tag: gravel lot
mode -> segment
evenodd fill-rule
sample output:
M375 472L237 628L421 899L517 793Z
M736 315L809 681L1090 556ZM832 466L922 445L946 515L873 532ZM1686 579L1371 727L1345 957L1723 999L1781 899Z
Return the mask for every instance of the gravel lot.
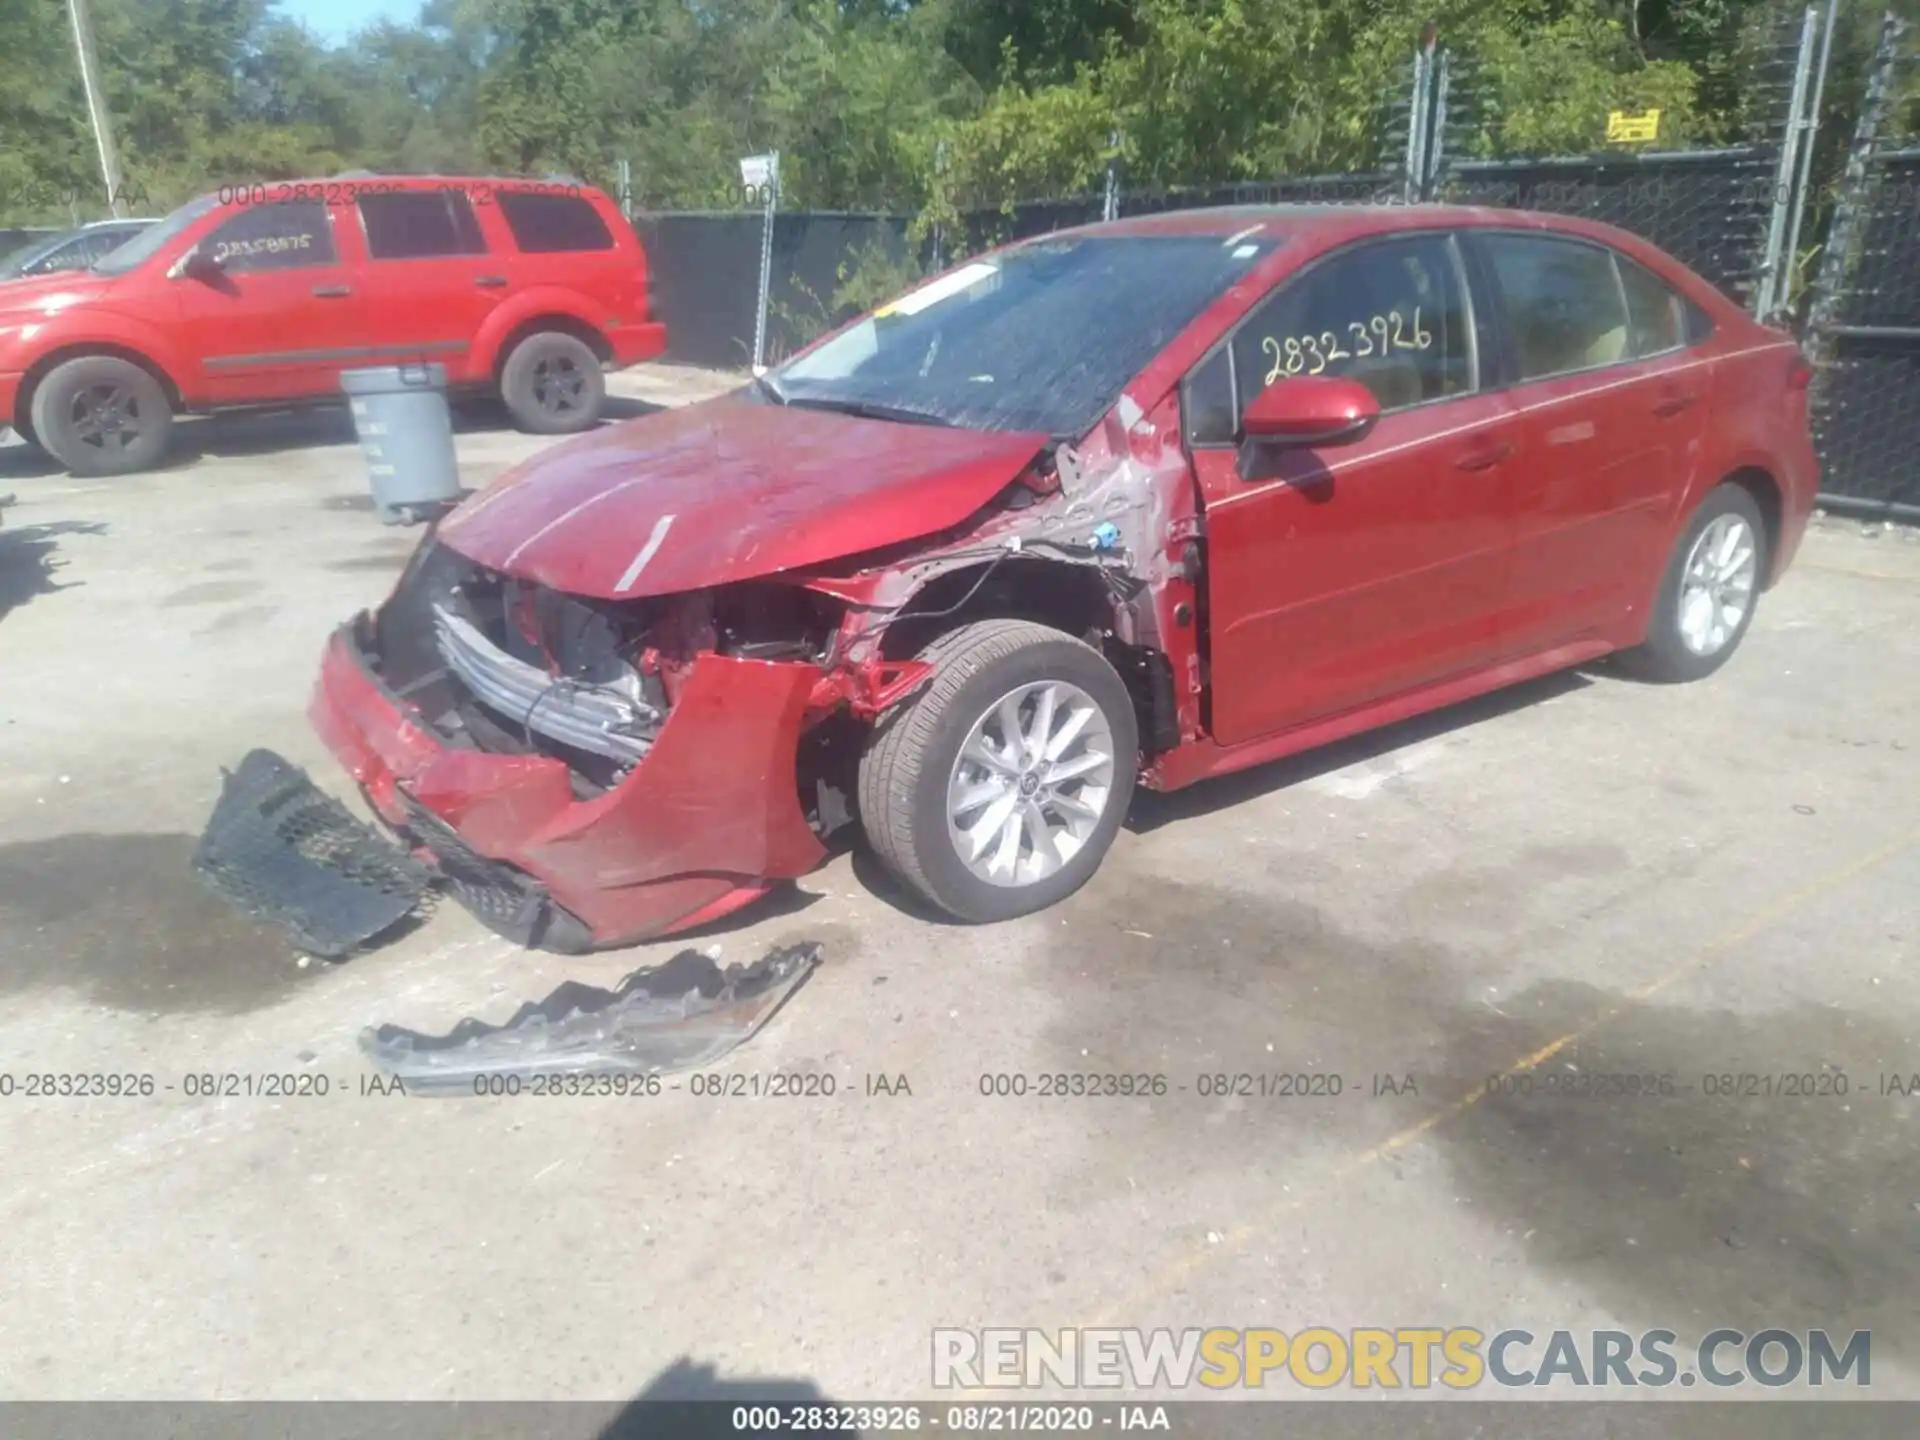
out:
M627 1398L680 1360L729 1376L802 1379L841 1399L902 1398L927 1393L934 1325L1402 1326L1872 1329L1875 1395L1920 1398L1920 1102L1879 1093L1880 1076L1920 1070L1920 543L1823 520L1732 663L1709 683L1671 690L1580 671L1171 798L1144 796L1101 875L1057 911L982 930L917 916L858 852L696 942L748 961L776 942L819 940L823 967L726 1070L834 1072L831 1099L414 1099L362 1096L356 1032L384 1020L441 1031L466 1012L498 1020L568 975L608 985L685 942L569 962L514 950L450 906L396 944L337 967L311 962L201 893L186 867L222 766L264 744L348 793L302 714L326 632L391 586L417 533L377 524L344 414L202 423L166 472L97 484L51 475L15 444L0 456L0 772L0 1072L150 1072L173 1091L123 1101L0 1098L0 1397ZM1159 1100L985 1098L982 1074L1163 1073L1174 1088ZM1672 1073L1682 1091L1664 1099L1479 1093L1487 1077L1534 1058L1537 1076ZM1337 1099L1203 1099L1200 1075L1308 1071L1342 1077ZM187 1098L188 1074L294 1071L330 1076L326 1098ZM1707 1097L1701 1076L1819 1071L1845 1070L1845 1098ZM469 483L482 484L539 442L479 423L459 439ZM656 367L620 379L628 414L711 390L713 378ZM866 1095L866 1076L905 1077L912 1094Z

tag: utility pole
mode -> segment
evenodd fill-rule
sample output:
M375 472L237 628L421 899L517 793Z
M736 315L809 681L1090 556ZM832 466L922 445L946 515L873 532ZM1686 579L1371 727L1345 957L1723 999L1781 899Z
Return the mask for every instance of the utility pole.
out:
M91 124L96 142L110 213L114 218L125 218L119 165L111 131L111 122L101 89L90 14L85 0L68 0L82 80Z

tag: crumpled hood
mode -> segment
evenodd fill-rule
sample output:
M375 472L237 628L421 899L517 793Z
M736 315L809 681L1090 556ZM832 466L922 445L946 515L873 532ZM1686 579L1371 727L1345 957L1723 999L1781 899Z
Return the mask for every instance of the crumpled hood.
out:
M728 396L607 428L571 440L522 463L450 515L438 530L441 541L483 566L573 594L605 598L632 598L709 587L819 563L944 530L967 518L1017 477L1049 441L1046 435L980 431L879 421Z

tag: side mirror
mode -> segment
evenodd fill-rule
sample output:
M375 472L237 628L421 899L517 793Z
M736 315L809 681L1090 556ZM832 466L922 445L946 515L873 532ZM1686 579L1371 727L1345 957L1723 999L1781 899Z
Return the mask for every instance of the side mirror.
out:
M216 279L224 273L224 261L203 246L195 246L182 257L175 268L175 274L205 281Z
M1254 398L1242 415L1242 431L1245 441L1259 445L1309 448L1355 442L1366 435L1381 415L1376 397L1364 386L1351 379L1320 376L1294 376L1269 387Z

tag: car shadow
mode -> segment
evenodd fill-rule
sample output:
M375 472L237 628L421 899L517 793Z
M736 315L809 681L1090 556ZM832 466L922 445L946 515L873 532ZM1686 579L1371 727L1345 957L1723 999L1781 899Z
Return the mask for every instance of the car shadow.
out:
M1165 825L1210 814L1327 774L1590 686L1594 682L1581 668L1558 672L1301 753L1167 793L1136 789L1124 828L1137 835L1149 833ZM868 893L918 922L956 928L968 924L938 910L898 880L878 858L855 825L829 853L849 853L854 876Z
M22 442L0 442L0 477L27 479L45 478L65 474L65 467L37 446Z
M1208 814L1471 726L1588 687L1594 681L1580 669L1557 672L1303 752L1168 793L1136 790L1125 829L1143 835L1167 824Z
M59 583L54 577L64 562L57 558L59 538L75 534L95 535L105 533L107 526L98 522L60 521L14 528L0 525L0 619L38 596L65 589L82 582Z

